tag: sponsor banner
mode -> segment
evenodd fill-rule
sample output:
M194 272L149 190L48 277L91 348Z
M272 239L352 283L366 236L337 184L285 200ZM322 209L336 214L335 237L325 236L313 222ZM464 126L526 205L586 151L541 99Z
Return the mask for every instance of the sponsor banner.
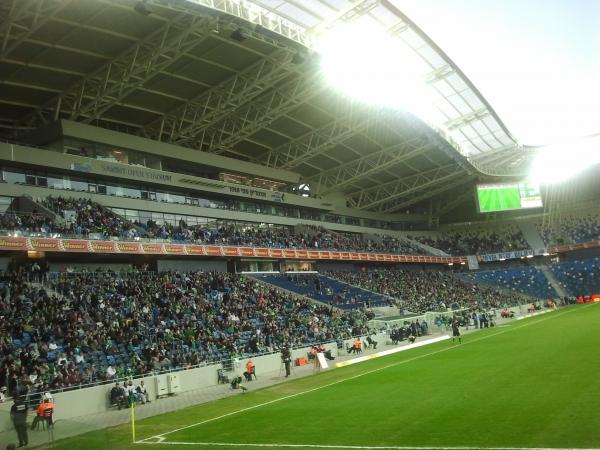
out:
M205 253L209 256L220 256L222 255L221 251L221 247L215 246L205 246Z
M308 257L308 253L310 253L306 250L296 250L296 257L299 258L304 259Z
M317 251L309 251L311 250L307 251L308 255L307 254L308 258L313 259L318 259L319 257L319 252Z
M205 247L200 245L186 245L186 250L187 254L192 255L205 255L206 253Z
M89 241L89 245L92 252L97 253L116 253L117 251L115 242L101 241Z
M88 245L91 241L81 240L62 240L62 247L65 252L89 252L91 251Z
M234 257L238 256L264 258L270 257L292 259L304 259L362 261L405 262L448 263L459 263L468 261L468 257L448 257L401 255L329 251L282 249L254 248L250 247L214 246L130 242L40 238L28 238L20 237L0 237L0 250L26 251L30 250L56 252L120 253L129 254L166 254L223 257L223 256Z
M269 255L269 250L265 248L255 248L254 251L254 255L257 257L268 257Z
M137 253L141 253L141 244L139 243L123 242L117 242L116 245L119 252L136 254Z
M141 245L142 251L143 253L152 254L163 254L164 250L162 244L150 243L142 243Z
M541 256L549 253L548 249L527 249L529 250L524 250L481 255L478 256L478 260L481 262L486 262L501 261L509 259L517 259L536 256Z
M280 249L269 249L268 252L271 257L281 258L283 255L283 251Z
M165 253L169 254L184 255L185 253L185 246L180 244L164 244L164 249Z
M283 258L292 258L292 259L297 257L296 255L296 251L292 249L288 250L284 249L283 252Z
M249 257L255 256L255 249L254 249L250 247L242 247L240 248L241 256L251 256Z
M28 250L28 239L23 237L0 237L0 248L4 250Z
M30 241L32 249L38 251L61 251L60 244L60 239L49 239L35 238L31 238Z
M231 247L227 246L229 247L221 247L223 251L223 255L226 256L240 256L241 253L239 248L237 247Z
M332 252L326 251L319 251L319 255L318 258L321 259L335 259L333 256Z

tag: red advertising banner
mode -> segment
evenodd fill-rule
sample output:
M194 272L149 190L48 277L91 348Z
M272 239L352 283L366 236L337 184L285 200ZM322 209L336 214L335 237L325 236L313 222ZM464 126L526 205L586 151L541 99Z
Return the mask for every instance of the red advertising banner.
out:
M142 243L141 245L143 253L152 254L163 254L164 250L162 244L146 243Z
M296 250L296 256L297 258L304 259L308 257L308 253L310 253L306 250Z
M117 243L117 249L119 252L137 254L137 253L141 253L141 245L140 243L118 242Z
M269 256L279 258L283 257L283 251L280 249L268 249Z
M222 247L223 251L223 254L226 256L240 256L241 254L240 249L237 247Z
M206 251L204 246L196 245L186 245L187 254L192 255L205 255Z
M180 244L164 244L164 249L167 254L185 255L185 246Z
M337 259L333 257L333 256L332 252L326 251L320 251L319 254L319 259Z
M152 243L112 241L96 241L65 239L16 237L0 237L0 251L27 251L27 250L68 253L72 252L105 253L185 255L222 257L251 257L260 258L307 259L357 261L414 262L439 263L466 263L466 257L455 257L421 256L363 253L340 251L329 251L261 248L225 246L212 246ZM596 245L600 246L600 242L596 241L585 245L590 246Z
M28 250L28 243L27 238L21 237L0 237L0 248L7 250Z
M265 248L257 248L253 250L256 257L268 257L269 255L269 250Z
M207 255L212 256L222 256L221 247L215 246L205 246L205 251Z
M60 240L56 239L35 238L31 238L30 241L32 250L39 251L61 251L60 246Z
M283 258L289 259L293 259L297 257L296 254L296 250L290 249L284 249L283 252Z
M89 249L92 247L88 245L94 241L78 240L62 240L62 247L65 252L90 252L94 251Z
M116 242L98 241L89 241L89 245L92 252L97 253L117 253L116 246Z
M255 251L256 249L249 247L242 247L240 248L241 252L241 256L250 257L256 256L255 255Z

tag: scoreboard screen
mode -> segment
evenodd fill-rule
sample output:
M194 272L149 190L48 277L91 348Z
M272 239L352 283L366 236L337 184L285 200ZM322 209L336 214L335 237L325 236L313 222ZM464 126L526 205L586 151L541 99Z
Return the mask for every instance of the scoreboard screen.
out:
M512 182L508 183L499 183L477 184L477 195L479 212L484 213L513 210L534 208L538 208L543 206L539 185L531 182Z

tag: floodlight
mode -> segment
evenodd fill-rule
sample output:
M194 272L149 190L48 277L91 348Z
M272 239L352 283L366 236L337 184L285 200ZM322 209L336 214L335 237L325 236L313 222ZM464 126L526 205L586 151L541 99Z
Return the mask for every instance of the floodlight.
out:
M587 168L596 164L600 163L600 134L589 138L579 139L539 148L531 167L530 178L535 181L541 184L547 184L565 181L583 171Z
M420 116L423 120L428 120L426 108L431 109L433 102L421 75L417 71L419 63L414 52L408 50L399 38L393 36L379 26L362 23L349 23L328 31L319 37L316 49L320 55L321 69L326 79L333 87L349 96L371 104L406 110Z

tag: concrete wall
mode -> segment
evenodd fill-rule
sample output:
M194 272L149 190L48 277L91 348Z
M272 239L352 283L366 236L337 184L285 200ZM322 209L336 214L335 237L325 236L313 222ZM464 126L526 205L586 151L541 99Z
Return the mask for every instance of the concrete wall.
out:
M109 393L114 384L109 384L53 394L56 406L55 420L67 420L106 411L109 407ZM211 387L217 385L217 369L221 368L220 363L193 369L176 372L179 376L181 388L181 392L176 395L182 395L186 392ZM256 366L256 371L258 378L263 374L280 372L281 366L281 357L279 353L252 358ZM9 413L12 402L0 404L0 432L12 429ZM149 376L133 381L136 385L143 379L147 387L151 399L156 399L156 387L155 376ZM292 350L292 360L301 357L307 357L310 346ZM244 358L237 361L234 365L234 373L241 375L248 359ZM337 343L329 343L325 345L326 350L331 350L334 357L338 356ZM374 338L382 347L386 341L386 335L379 334ZM349 339L344 342L344 347L353 343L354 339ZM158 375L166 383L166 374ZM230 378L232 373L228 372Z
M210 271L223 272L227 272L227 261L221 260L196 260L190 259L186 260L166 259L166 260L157 260L157 268L158 272L169 271L201 271L205 272Z

